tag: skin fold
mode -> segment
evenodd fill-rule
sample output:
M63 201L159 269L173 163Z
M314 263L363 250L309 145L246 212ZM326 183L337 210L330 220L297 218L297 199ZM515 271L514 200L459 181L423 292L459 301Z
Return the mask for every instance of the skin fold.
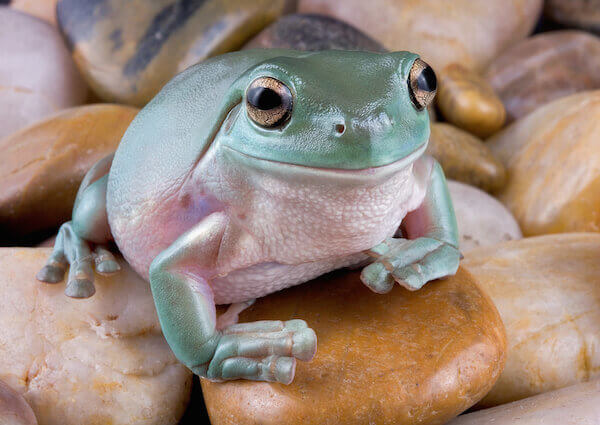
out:
M316 352L316 335L302 319L237 324L237 315L256 298L312 279L337 268L363 266L362 280L373 292L386 293L397 283L415 291L431 280L456 273L459 257L456 221L441 166L424 154L429 135L429 119L423 99L431 100L434 88L418 74L424 66L417 56L409 52L379 53L330 51L311 53L271 49L230 53L202 62L179 74L140 112L127 131L114 157L104 158L89 171L79 190L71 221L61 227L53 252L37 279L51 283L60 282L69 269L65 293L80 299L94 295L93 272L109 274L118 271L119 265L105 245L113 239L132 268L149 280L164 335L178 359L199 375L213 380L244 379L291 383L297 360L309 361ZM280 96L255 106L247 93L258 84L260 90L271 88ZM230 304L229 311L217 320L214 304ZM431 93L414 93L421 86Z

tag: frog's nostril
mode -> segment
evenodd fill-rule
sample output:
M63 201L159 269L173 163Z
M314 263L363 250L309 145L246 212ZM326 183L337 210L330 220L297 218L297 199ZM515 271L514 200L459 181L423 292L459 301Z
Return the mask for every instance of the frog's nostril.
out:
M342 135L345 131L345 125L343 124L336 124L335 127L335 131L338 135Z

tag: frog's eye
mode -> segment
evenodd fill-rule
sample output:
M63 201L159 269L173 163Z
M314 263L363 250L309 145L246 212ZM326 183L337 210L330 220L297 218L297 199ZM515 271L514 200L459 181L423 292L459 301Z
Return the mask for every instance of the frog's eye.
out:
M248 115L255 123L263 127L270 128L281 126L287 122L291 115L293 99L290 89L283 82L271 77L259 77L251 83L246 92L246 100Z
M410 71L408 81L409 90L411 99L416 109L420 111L426 108L431 103L435 96L437 87L437 81L436 76L432 68L427 63L420 59L416 59Z

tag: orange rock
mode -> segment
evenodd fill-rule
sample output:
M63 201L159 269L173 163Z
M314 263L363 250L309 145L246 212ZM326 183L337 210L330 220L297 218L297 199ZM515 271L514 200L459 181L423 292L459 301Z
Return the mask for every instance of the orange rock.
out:
M125 130L137 113L138 109L117 105L90 105L67 110L1 140L2 161L0 163L0 234L5 237L9 235L21 235L37 230L50 228L70 219L71 211L78 187L88 169L98 160L115 151Z
M414 292L398 287L388 294L378 295L368 290L360 281L358 272L342 272L274 294L260 300L241 315L241 321L302 318L317 332L319 346L314 360L309 363L298 363L295 379L291 385L244 381L217 383L201 380L206 404L213 425L234 424L419 424L442 423L466 409L486 394L500 373L504 363L505 337L502 323L493 304L478 288L471 276L462 269L455 277L427 284L424 289Z
M513 213L520 225L524 235L585 231L600 232L600 91L578 93L543 106L496 135L486 143L495 155L507 168L508 181L498 197Z

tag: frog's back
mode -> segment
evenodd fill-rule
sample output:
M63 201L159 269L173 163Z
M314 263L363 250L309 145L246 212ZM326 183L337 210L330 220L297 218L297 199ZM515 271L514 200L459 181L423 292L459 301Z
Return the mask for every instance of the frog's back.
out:
M139 113L126 132L116 153L110 173L107 194L107 210L112 233L118 246L125 257L140 274L147 277L148 267L153 258L184 232L198 222L217 207L214 198L209 194L204 194L193 200L180 196L180 188L211 143L214 131L218 127L224 99L234 81L246 70L262 61L291 52L273 49L243 51L220 56L193 66L177 76Z

